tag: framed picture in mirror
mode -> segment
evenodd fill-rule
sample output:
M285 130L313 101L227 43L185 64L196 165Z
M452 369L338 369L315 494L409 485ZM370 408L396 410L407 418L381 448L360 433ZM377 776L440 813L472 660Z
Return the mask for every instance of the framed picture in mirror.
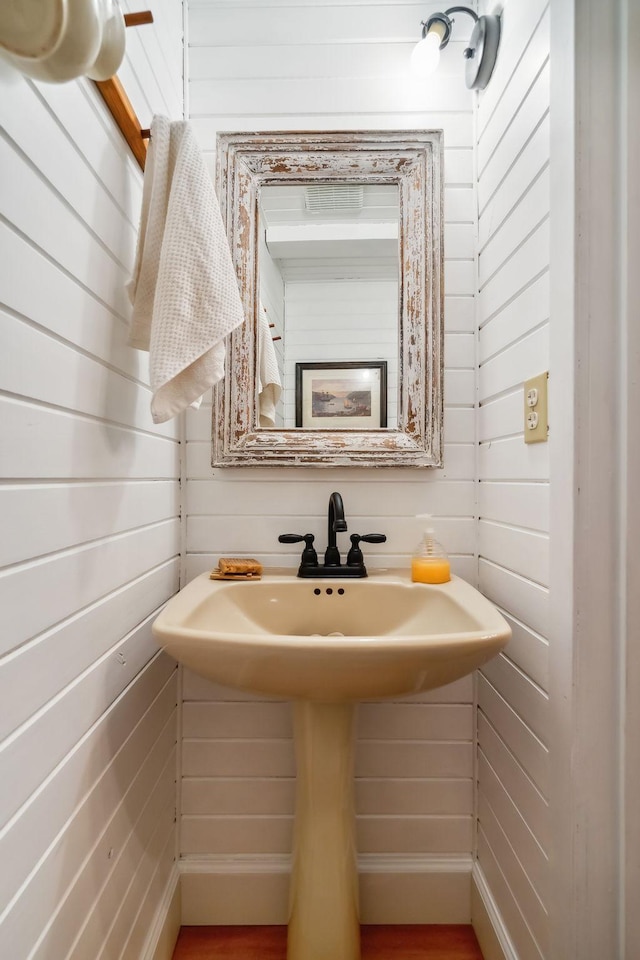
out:
M296 362L296 427L307 429L378 429L387 427L387 361Z

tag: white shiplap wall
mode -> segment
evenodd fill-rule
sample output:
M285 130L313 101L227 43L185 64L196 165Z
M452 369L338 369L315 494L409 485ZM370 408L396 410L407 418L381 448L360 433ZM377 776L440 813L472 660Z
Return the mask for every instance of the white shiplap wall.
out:
M147 359L126 346L128 306L124 289L132 264L141 195L141 173L92 85L84 80L57 86L35 83L0 65L0 337L0 510L3 518L0 561L0 955L15 960L91 960L142 957L172 875L175 856L176 668L155 646L150 627L157 609L178 587L180 445L175 425L155 427L150 419ZM157 25L128 32L128 58L120 73L144 124L155 110L179 117L182 111L182 4L158 0L151 3Z
M549 0L507 0L504 6L500 52L492 81L479 99L477 156L479 220L478 292L479 358L479 587L506 614L514 634L505 652L482 669L478 678L478 860L520 960L539 960L547 955L548 815L548 680L547 641L549 493L548 444L523 444L523 380L549 369Z
M437 515L439 535L451 553L454 571L475 583L475 370L475 192L473 186L473 98L464 86L462 52L469 30L464 21L444 54L440 72L428 86L408 79L407 60L420 32L420 21L439 6L420 2L326 2L322 0L191 0L189 7L189 97L191 118L213 170L216 131L253 130L443 128L445 140L446 345L444 470L431 470L210 469L211 408L187 412L187 580L214 565L220 556L245 552L267 563L295 567L300 555L277 544L279 532L312 530L324 548L328 496L335 488L343 494L350 531L387 533L387 544L367 549L370 565L407 564L420 532L413 515L426 511ZM206 922L213 914L197 894L208 871L226 872L225 859L242 854L252 862L290 850L293 757L287 708L218 689L186 674L184 692L182 850L188 875L183 886L185 922ZM471 681L467 680L412 703L369 705L361 711L357 753L359 850L366 854L417 857L422 865L472 856L472 811L473 745ZM434 920L468 919L468 884L451 893L445 870L429 894L412 900ZM380 919L385 893L372 900L365 893L365 914ZM267 923L278 915L257 905L241 916ZM418 919L426 914L408 913L413 887L395 918ZM238 896L247 898L257 889L245 880Z

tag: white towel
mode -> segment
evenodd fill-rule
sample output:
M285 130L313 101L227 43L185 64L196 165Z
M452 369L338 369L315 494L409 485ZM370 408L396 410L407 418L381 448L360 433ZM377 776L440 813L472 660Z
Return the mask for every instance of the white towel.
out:
M269 324L269 320L265 308L260 304L260 315L258 345L258 371L259 383L258 387L259 403L260 427L275 427L275 408L281 394L281 379Z
M150 352L151 413L155 424L166 421L190 405L198 406L204 393L224 375L225 336L245 320L236 277L213 185L191 127L185 122L170 123L166 117L154 116L151 128L151 140L145 170L140 228L134 273L128 289L133 306L129 343L134 347Z

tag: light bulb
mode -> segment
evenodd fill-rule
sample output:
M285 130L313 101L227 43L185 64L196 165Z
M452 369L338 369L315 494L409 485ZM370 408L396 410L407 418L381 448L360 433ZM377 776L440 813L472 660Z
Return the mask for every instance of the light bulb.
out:
M412 76L416 78L426 78L435 72L439 64L441 44L447 30L447 25L441 19L434 19L430 24L426 33L414 49L411 55L409 69Z
M410 60L410 69L411 75L417 78L426 78L435 72L438 66L440 57L440 38L434 32L429 32L416 46L413 51Z

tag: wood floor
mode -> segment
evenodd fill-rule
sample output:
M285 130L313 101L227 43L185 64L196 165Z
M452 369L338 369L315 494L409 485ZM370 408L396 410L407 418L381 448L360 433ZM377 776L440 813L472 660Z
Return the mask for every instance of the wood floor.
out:
M483 960L473 929L467 925L377 926L361 927L362 960ZM266 926L243 927L231 926L189 926L182 927L172 960L213 960L222 956L228 960L286 960L286 927Z

